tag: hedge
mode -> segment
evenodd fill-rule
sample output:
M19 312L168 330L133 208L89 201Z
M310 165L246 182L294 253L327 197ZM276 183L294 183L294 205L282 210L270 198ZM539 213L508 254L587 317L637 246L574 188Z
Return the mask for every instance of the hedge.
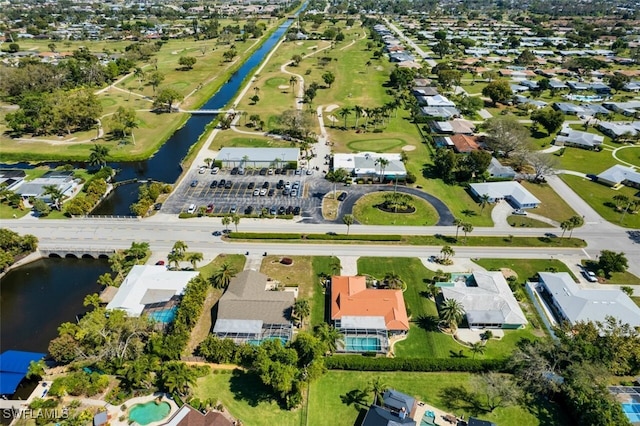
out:
M497 371L504 372L508 371L506 360L498 359L487 359L449 358L395 358L377 357L375 358L358 355L333 355L325 359L325 365L328 369L339 370L372 371L411 371L434 372L440 371L471 372L478 372Z
M370 241L401 241L402 237L399 235L366 235L326 234L311 234L289 233L262 233L240 232L232 232L227 236L232 239L264 239L287 240L296 240L300 239L315 240L347 240Z

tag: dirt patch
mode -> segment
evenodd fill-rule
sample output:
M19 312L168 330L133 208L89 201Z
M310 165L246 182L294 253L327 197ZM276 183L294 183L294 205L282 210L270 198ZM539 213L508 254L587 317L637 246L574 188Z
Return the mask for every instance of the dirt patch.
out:
M333 192L327 194L323 199L322 206L322 210L323 218L327 220L335 220L337 217L339 202L334 196Z
M509 268L500 268L500 270L502 273L505 279L507 279L512 276L516 278L517 280L518 276L517 273L511 269Z
M335 104L332 104L325 107L325 112L330 112L335 110L339 108L339 105Z
M301 41L294 43L299 46L304 44L302 43L304 42Z
M416 147L413 145L405 145L401 148L403 152L404 151L412 151L416 150Z
M306 49L310 50L314 50L318 48L318 46L316 45L312 46L311 46Z

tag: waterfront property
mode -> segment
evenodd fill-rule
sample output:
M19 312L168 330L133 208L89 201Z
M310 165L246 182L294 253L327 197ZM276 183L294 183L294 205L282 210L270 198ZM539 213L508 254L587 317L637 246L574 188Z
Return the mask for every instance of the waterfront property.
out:
M161 323L171 322L179 299L189 281L200 274L195 271L169 271L164 266L148 265L135 265L129 273L113 298L107 305L107 309L118 309L126 311L127 315L136 317L145 314Z
M45 355L44 353L29 352L10 350L0 354L0 395L13 395L21 382L25 377L29 369L29 364L33 361L37 361L43 359Z
M384 154L369 152L360 152L362 153L350 154L340 153L333 156L333 170L344 169L352 175L359 178L368 178L393 179L397 178L404 179L407 173L400 154L394 154L390 153ZM380 162L382 159L387 160L387 164L383 166Z
M498 271L477 271L470 274L453 274L450 282L436 284L441 287L444 299L456 299L463 307L469 328L486 328L517 329L522 328L527 324L527 320L502 273Z
M52 186L61 192L64 197L71 197L80 185L80 180L74 179L73 172L55 171L51 171L44 174L43 176L30 181L22 180L16 186L14 192L18 194L25 200L32 198L40 199L47 203L53 202L49 193L47 195L45 187Z
M507 182L498 182L478 183L470 184L470 188L473 195L478 199L485 195L489 196L488 202L495 202L503 199L509 201L515 208L535 208L542 202L532 194L518 182L509 181Z
M220 299L217 305L217 315L213 329L213 333L220 338L229 338L238 343L260 344L263 340L274 339L279 339L284 343L291 340L293 329L291 321L292 307L294 303L294 293L289 291L268 291L268 276L253 270L246 270L233 277L226 291Z
M640 188L640 173L631 167L630 167L617 164L597 175L598 181L613 187L618 187L622 185L636 188Z
M224 147L219 152L215 160L227 168L234 167L249 168L247 167L260 168L268 167L279 168L285 167L292 168L297 168L300 151L298 148L244 148Z
M552 316L549 321L557 324L566 321L573 325L579 322L604 322L607 317L612 317L621 322L636 327L640 327L640 308L625 293L618 289L584 289L574 282L570 275L565 272L554 273L546 272L539 272L540 281L536 284L530 283L529 288L536 292L546 306L546 311Z
M383 353L387 351L389 345L388 338L392 336L405 335L409 329L409 324L404 299L401 290L367 288L365 276L333 276L331 282L331 320L333 324L344 336L344 342L338 350L345 352L376 352Z

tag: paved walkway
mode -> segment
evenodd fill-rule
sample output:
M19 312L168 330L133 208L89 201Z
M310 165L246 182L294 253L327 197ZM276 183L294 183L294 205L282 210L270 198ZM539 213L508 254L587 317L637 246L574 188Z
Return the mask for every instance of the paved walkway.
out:
M454 273L455 272L464 272L483 271L486 269L467 258L458 258L454 256L451 260L454 262L450 265L444 265L431 261L429 257L420 257L420 260L426 268L432 271L436 271L440 270L444 272ZM440 252L438 251L433 253L433 256L440 257Z
M358 274L357 262L360 256L339 256L340 263L341 267L341 275L354 276Z

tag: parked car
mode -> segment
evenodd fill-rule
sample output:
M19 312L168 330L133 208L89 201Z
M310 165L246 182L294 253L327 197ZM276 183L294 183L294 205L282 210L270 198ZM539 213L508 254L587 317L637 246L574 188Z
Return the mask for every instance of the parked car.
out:
M313 170L311 169L307 169L306 174L307 175L311 175L313 174Z
M195 204L190 204L187 210L187 213L190 214L194 214L197 208Z
M275 192L276 191L272 188L273 189L269 189L268 194L269 197L274 196Z
M260 188L259 195L261 196L265 196L267 194L267 190L266 188L262 188L261 190Z
M582 272L584 276L587 281L592 282L598 282L598 279L596 275L593 271L588 270L584 268L583 267Z
M284 206L280 206L278 210L278 214L280 215L284 215L286 211L286 208Z
M281 179L280 179L277 184L276 187L278 189L282 189L284 186L284 181Z
M290 196L292 197L296 197L298 194L298 190L296 189L292 189L291 192Z
M237 207L236 205L232 205L230 211L230 213L235 214L237 211Z
M206 168L207 167L203 166L199 168L199 174L204 174L206 172Z
M274 205L272 208L271 206L270 213L272 215L276 215L277 211L277 209Z
M255 184L254 182L250 182L248 186L248 189L253 189L255 188Z
M251 215L253 212L254 208L251 206L247 206L245 209L244 213L247 215Z
M338 201L344 201L346 199L347 195L347 193L346 192L342 192L337 198Z
M197 187L198 184L198 180L192 180L191 184L189 185L192 187Z
M207 207L205 211L205 213L212 213L214 208L214 205L213 204L209 204L208 206L207 204Z
M226 183L226 180L225 179L221 179L218 185L220 187L224 187Z
M517 210L513 210L512 214L515 215L519 215L526 216L527 214L527 212L521 209L515 209Z
M231 189L233 185L232 181L231 180L227 180L225 184L225 189Z
M301 211L301 208L299 206L295 206L297 207L294 207L293 212L294 215L299 215Z
M274 174L274 170L271 168L269 168L268 171L268 175L272 175Z
M283 195L285 196L289 196L291 192L291 190L285 187L285 189L283 191Z
M220 169L218 168L220 167L214 167L213 169L212 167L211 174L218 174Z
M267 168L262 168L259 173L259 174L264 176L265 175L267 174Z
M245 169L241 167L238 170L238 174L240 175L244 175L245 173Z
M237 175L238 173L238 169L239 171L238 167L233 167L230 173L232 175Z
M260 189L254 189L253 194L253 196L258 196L260 193Z
M302 173L301 169L296 169L295 172L296 175L301 175Z
M293 207L292 206L288 206L286 209L286 214L288 215L292 214L293 210Z
M210 188L214 189L212 188L216 188L218 184L217 180L215 180L211 182L210 187Z
M267 181L265 181L262 186L262 188L269 188L270 186L269 182Z
M154 210L156 210L156 211L161 209L163 204L161 203L155 203L154 206Z

